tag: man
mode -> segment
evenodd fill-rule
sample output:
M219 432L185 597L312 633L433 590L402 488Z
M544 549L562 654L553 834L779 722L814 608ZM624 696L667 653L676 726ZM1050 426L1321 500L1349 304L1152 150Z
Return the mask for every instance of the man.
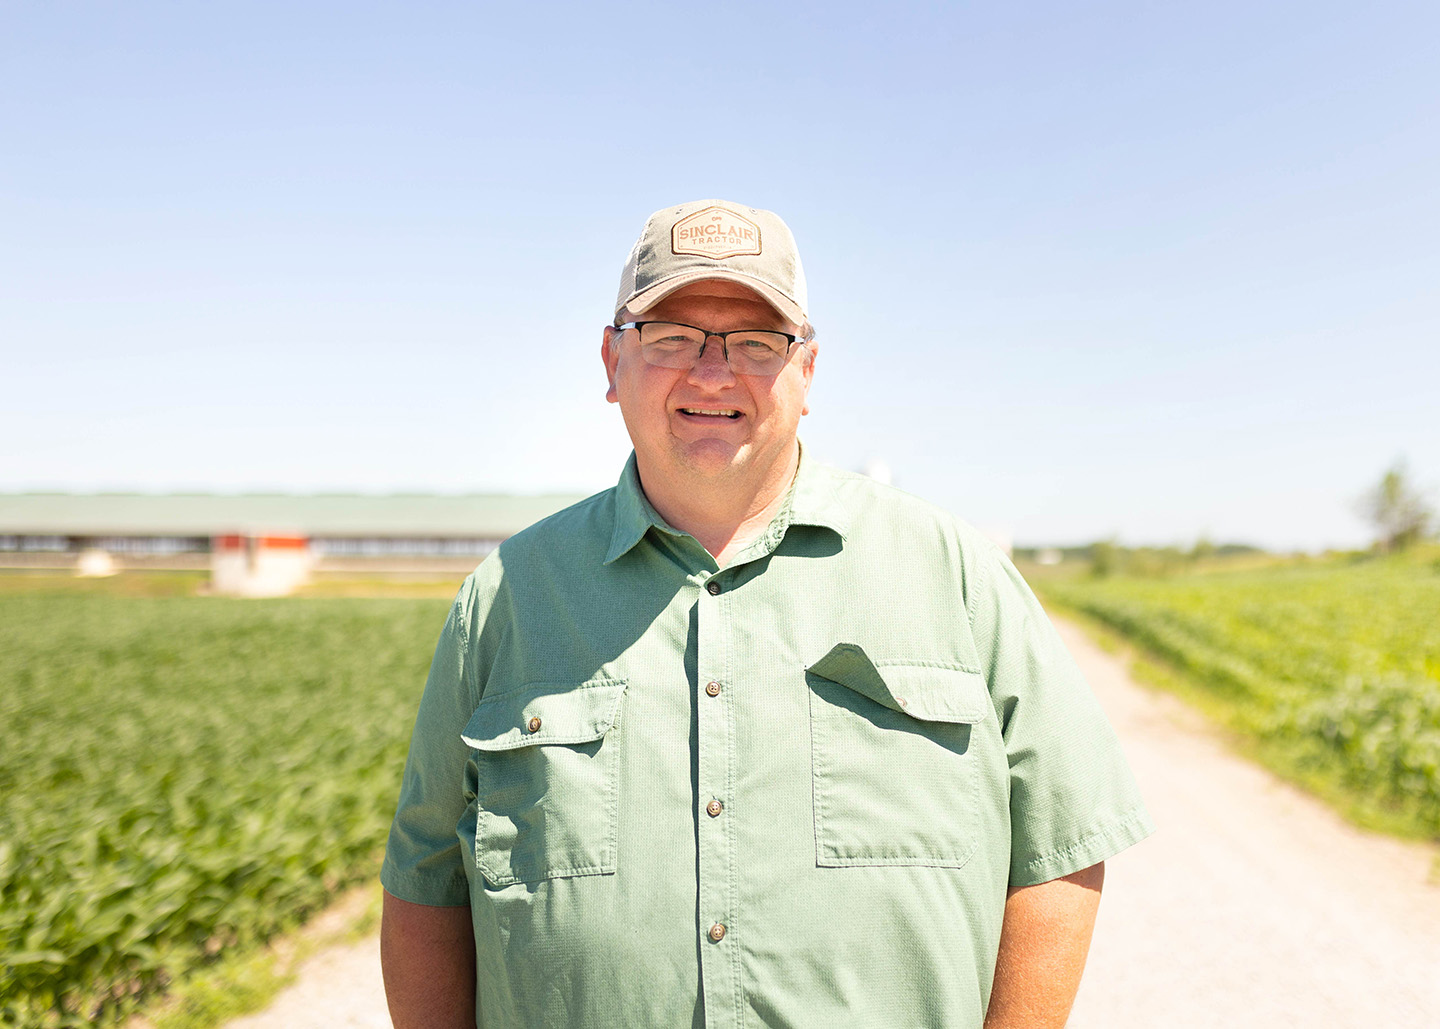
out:
M1083 969L1106 859L1152 829L1109 727L1034 598L995 546L943 512L896 490L815 464L796 439L818 360L794 238L775 214L721 201L699 201L655 213L631 253L600 354L635 450L617 486L516 534L468 578L451 609L425 688L386 859L382 957L395 1026L1061 1027Z

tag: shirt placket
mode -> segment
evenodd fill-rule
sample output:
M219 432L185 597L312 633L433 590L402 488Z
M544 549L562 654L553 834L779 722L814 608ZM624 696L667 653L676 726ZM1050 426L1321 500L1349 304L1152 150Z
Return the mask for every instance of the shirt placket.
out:
M705 1019L706 1027L736 1027L742 1024L742 998L738 944L744 929L737 908L738 898L736 848L732 807L734 775L734 687L730 619L732 604L724 575L700 574L697 607L697 678L698 736L696 756L698 768L698 930L702 936L700 949Z

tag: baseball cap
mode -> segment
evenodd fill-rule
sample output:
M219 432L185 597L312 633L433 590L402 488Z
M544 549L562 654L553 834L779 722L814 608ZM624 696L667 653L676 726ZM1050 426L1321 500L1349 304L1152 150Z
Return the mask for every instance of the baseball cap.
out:
M748 287L768 301L786 319L809 330L806 283L794 237L782 219L772 212L714 198L661 209L649 217L624 266L616 304L616 318L624 308L634 315L641 314L673 291L692 282L708 279L724 279Z

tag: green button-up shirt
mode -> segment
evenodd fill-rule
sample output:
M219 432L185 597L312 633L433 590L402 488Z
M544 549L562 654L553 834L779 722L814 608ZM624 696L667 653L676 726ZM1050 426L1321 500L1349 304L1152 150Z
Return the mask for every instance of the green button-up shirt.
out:
M477 1026L980 1027L990 991L1007 887L1045 882L1102 861L1153 830L1111 729L1034 597L996 546L943 511L901 492L802 458L790 494L768 529L722 570L694 538L667 525L643 496L633 457L617 485L510 538L465 581L449 613L424 690L381 880L390 894L418 904L470 906L477 962Z

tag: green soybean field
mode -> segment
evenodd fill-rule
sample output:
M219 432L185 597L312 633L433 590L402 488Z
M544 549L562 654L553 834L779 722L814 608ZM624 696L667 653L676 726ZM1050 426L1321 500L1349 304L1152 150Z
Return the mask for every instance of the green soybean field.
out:
M447 604L437 599L328 599L234 600L198 597L115 596L102 590L0 591L0 1025L31 1027L113 1025L173 982L233 948L257 945L321 906L340 888L374 874L393 807L416 704Z
M1440 566L1429 561L1382 559L1359 562L1300 562L1246 571L1214 571L1165 577L1041 578L1035 583L1046 601L1103 624L1160 661L1153 669L1222 721L1260 760L1336 802L1360 823L1423 838L1440 839Z

